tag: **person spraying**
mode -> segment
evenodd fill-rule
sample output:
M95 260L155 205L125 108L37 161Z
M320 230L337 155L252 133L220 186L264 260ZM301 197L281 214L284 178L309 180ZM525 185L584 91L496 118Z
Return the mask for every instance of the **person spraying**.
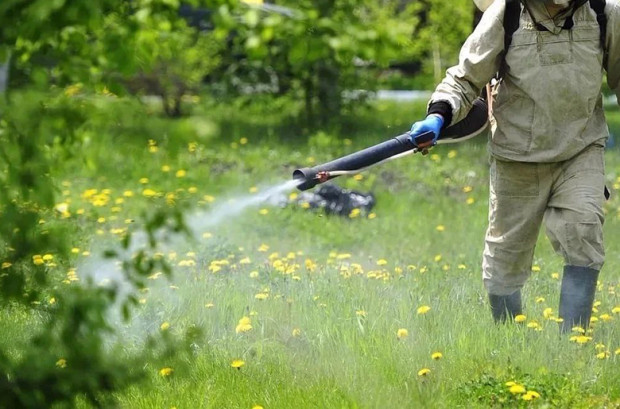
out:
M494 320L502 323L522 313L521 290L530 275L537 236L543 223L554 250L564 258L559 308L560 330L567 333L575 326L588 327L599 274L604 262L603 227L604 220L603 205L606 193L604 173L604 149L609 133L602 105L602 84L605 70L609 87L620 97L620 3L616 0L476 0L485 11L480 22L462 47L458 64L449 69L430 99L426 118L413 124L411 131L412 142L420 134L430 132L436 137L419 145L422 150L432 146L443 129L465 117L479 93L494 78L490 101L491 133L488 145L490 156L490 188L489 213L482 264L482 275Z

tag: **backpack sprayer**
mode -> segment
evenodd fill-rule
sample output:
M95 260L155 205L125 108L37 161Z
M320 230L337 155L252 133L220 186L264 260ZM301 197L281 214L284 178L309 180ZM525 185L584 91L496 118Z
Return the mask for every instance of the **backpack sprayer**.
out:
M293 179L301 181L296 187L302 191L310 189L317 185L339 176L355 174L376 165L418 152L427 153L427 148L419 149L417 145L430 141L434 137L431 131L415 137L415 144L411 141L409 132L354 153L314 167L297 169L293 173ZM472 138L484 131L488 125L488 108L486 100L478 97L474 102L471 110L463 120L443 130L438 139L437 144L458 143Z

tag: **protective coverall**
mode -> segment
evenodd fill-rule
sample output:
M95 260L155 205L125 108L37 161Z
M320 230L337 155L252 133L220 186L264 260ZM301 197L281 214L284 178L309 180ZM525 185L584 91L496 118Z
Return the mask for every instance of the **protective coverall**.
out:
M483 256L483 278L496 322L521 313L521 290L530 273L535 246L540 227L544 223L555 250L564 258L565 264L560 300L560 316L564 321L560 329L567 332L574 325L588 326L599 271L604 263L603 231L604 171L604 146L609 133L604 115L601 91L604 72L603 65L604 56L600 41L600 28L595 13L586 1L573 1L571 7L552 18L542 1L528 0L522 1L519 27L513 35L510 47L504 52L504 26L505 0L495 0L461 50L458 65L448 69L446 77L437 87L430 101L428 113L441 115L445 119L444 128L463 119L483 87L499 72L502 78L492 107L491 134L488 145L490 156L490 184L489 221ZM608 84L620 99L620 3L616 0L607 0L605 12L607 19L606 39ZM562 28L566 19L573 12L574 27L570 30ZM547 31L537 30L536 23L543 24Z

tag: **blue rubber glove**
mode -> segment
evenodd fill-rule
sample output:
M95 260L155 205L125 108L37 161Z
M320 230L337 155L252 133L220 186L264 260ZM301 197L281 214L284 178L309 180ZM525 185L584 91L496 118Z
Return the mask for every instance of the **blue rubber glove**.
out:
M413 124L410 133L410 140L419 148L427 148L435 145L439 136L442 127L444 123L444 119L440 115L432 114L428 116L423 121L419 121ZM418 146L415 140L415 137L429 131L433 132L434 138L430 141L423 143Z

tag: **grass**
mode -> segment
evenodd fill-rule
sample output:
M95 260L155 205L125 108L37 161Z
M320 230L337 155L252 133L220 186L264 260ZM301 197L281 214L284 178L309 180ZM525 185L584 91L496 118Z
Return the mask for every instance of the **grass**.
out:
M313 134L281 119L288 109L285 104L237 109L205 103L195 108L192 117L175 122L153 117L145 107L124 100L101 103L99 114L81 131L90 134L83 152L56 169L60 200L68 204L72 216L48 215L47 222L73 225L76 253L72 261L81 280L89 276L101 279L107 271L99 254L129 231L140 231L140 215L156 206L184 206L197 237L162 246L162 256L175 266L172 279L155 273L148 281L150 289L138 293L140 300L130 324L114 321L125 350L140 349L146 333L183 334L196 327L202 331L186 345L190 354L144 363L151 378L117 395L119 408L297 408L378 408L389 407L468 408L548 406L577 408L620 407L620 198L620 162L617 149L607 152L607 176L615 195L606 205L607 260L599 287L592 339L582 345L558 335L557 324L544 316L548 307L557 315L562 262L542 235L537 247L532 275L524 290L526 321L519 325L494 326L481 282L480 264L487 213L487 157L484 138L449 147L438 147L428 156L411 156L370 170L355 178L338 178L338 185L375 194L378 202L371 216L335 217L293 206L261 204L221 218L222 210L247 201L269 187L287 181L295 167L320 163L406 131L411 121L423 114L424 105L380 102L361 116L344 118L340 130ZM27 337L28 327L39 319L34 314L1 312L2 344ZM620 137L620 114L616 108L608 114L611 130ZM529 402L516 387L511 393L509 381L541 395ZM50 268L62 287L66 270ZM239 369L230 366L234 360L244 361ZM109 121L121 114L126 120Z

